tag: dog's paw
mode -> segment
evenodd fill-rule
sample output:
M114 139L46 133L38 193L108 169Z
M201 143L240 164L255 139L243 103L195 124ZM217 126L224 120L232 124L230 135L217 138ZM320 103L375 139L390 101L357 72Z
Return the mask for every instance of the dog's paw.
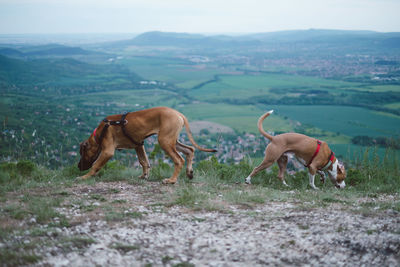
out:
M245 179L245 183L249 185L251 185L251 179L252 178L248 177L246 178Z
M148 174L144 174L140 176L139 175L139 179L146 179L146 181L149 177L149 175Z
M169 184L175 184L176 182L176 180L166 179L165 179L161 182L166 185Z
M283 180L282 182L284 186L289 187L287 183Z

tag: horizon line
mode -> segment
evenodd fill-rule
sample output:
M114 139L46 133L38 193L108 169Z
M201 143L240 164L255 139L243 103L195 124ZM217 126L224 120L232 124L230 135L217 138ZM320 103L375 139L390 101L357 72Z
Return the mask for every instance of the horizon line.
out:
M137 35L150 32L175 33L201 34L208 35L218 35L222 34L231 35L244 35L249 34L270 33L304 31L332 31L355 32L360 32L383 33L396 33L400 31L382 31L372 30L350 29L352 30L346 29L322 28L306 28L304 29L289 29L266 31L259 31L237 32L227 32L223 31L213 32L206 32L208 31L203 32L193 31L194 32L186 31L174 31L154 30L150 30L138 32L57 32L47 32L39 33L41 32L27 33L0 33L0 35L15 35L13 36L22 35L80 35L89 34L93 35L97 34L110 35L118 35L133 34Z

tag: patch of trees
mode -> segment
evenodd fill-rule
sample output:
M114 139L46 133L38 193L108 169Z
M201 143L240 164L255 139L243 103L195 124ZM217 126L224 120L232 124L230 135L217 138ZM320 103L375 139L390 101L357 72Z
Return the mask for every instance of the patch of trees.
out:
M364 146L378 146L388 148L400 149L400 138L394 139L396 138L380 137L360 136L356 136L351 139L353 144Z

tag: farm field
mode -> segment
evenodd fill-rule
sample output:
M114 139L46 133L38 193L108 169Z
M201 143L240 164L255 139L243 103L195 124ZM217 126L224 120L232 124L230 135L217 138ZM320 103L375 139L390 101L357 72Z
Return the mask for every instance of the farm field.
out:
M245 99L256 96L263 96L275 98L282 95L299 95L302 91L313 90L320 90L330 92L335 92L345 90L350 87L359 85L353 83L310 77L296 75L276 74L262 74L244 75L224 75L218 76L218 80L209 83L199 88L194 89L190 91L189 95L201 100L212 100L217 99L221 100L226 99Z
M212 79L214 75L221 73L215 66L202 64L201 65L195 64L183 59L164 58L138 57L128 57L118 61L121 62L120 63L129 67L129 69L137 73L148 80L156 80L174 84L179 87L187 89L206 81Z
M222 124L230 127L239 132L259 133L257 126L257 122L260 115L261 115L268 110L263 110L257 106L249 105L242 105L216 104L196 103L177 108L186 116L194 120L206 120ZM290 122L278 116L273 117L271 116L272 125L271 131L278 130L292 131L293 127Z
M107 92L95 93L87 94L85 95L75 96L65 99L65 101L72 101L70 102L80 101L83 105L88 106L112 106L121 108L121 111L124 107L128 111L138 109L138 107L144 107L162 105L166 105L179 99L177 93L171 91L155 89L139 90L132 89L134 90L119 90Z
M379 113L364 108L340 106L302 106L281 105L277 106L270 106L274 109L282 116L287 116L290 118L308 125L311 125L324 130L349 136L365 135L368 136L395 136L400 134L400 117L389 114Z
M379 85L375 86L371 86L361 87L357 88L357 90L363 90L377 92L386 92L391 91L396 92L400 92L400 85Z

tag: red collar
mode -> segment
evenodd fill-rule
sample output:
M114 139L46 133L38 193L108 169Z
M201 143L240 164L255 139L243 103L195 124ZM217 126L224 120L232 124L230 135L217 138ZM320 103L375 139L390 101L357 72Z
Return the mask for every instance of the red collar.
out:
M326 171L334 162L335 155L333 151L332 150L327 163L323 168L319 169L322 171Z
M96 135L97 129L96 127L93 132L93 136L96 142L97 143L98 143L96 139Z
M321 145L321 141L319 140L317 140L317 146L316 150L313 155L310 161L306 166L307 167L309 167L314 159L317 155L319 153Z

